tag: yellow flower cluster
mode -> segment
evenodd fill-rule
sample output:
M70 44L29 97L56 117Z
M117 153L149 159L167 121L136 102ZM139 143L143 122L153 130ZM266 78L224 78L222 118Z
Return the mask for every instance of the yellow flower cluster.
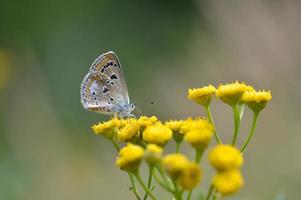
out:
M213 181L212 181L214 186L221 195L229 195L234 193L238 191L242 187L243 183L243 179L240 170L239 170L243 163L243 158L239 150L234 147L230 145L216 145L209 153L209 161L212 166L217 170L217 174L213 177Z
M244 152L250 141L256 126L257 115L266 105L272 98L271 91L257 91L251 86L237 81L229 84L221 84L217 89L211 85L200 88L188 89L188 98L203 106L205 108L208 119L204 118L189 118L181 120L170 120L163 122L154 116L150 117L142 116L137 119L133 118L123 119L114 118L106 122L99 123L92 126L93 132L98 135L102 135L111 140L111 141L119 152L116 161L116 165L122 170L127 171L132 179L133 192L138 199L141 199L135 188L135 179L145 191L145 199L149 197L154 200L152 177L165 189L174 195L174 199L182 199L182 195L187 191L187 199L190 199L193 189L200 183L202 176L202 171L199 165L204 151L209 145L214 134L218 144L210 150L208 157L209 162L216 171L212 179L212 186L206 199L210 199L216 192L223 196L231 195L236 192L243 186L244 182L243 177L240 170L244 161L242 154ZM231 145L222 144L222 141L214 127L214 123L209 106L214 95L232 107L234 115L234 133ZM235 146L238 134L244 106L245 103L253 112L253 123L248 136L242 148L238 149ZM194 161L190 160L185 154L179 153L180 151L182 142L186 142L194 149L195 157ZM143 181L139 173L140 164L144 160L149 168L149 175L148 186L144 185ZM176 152L163 155L164 148L172 138L176 143ZM119 147L125 143L125 147Z
M229 105L233 106L237 104L246 103L250 109L257 112L261 111L266 105L268 101L270 101L272 97L270 91L257 91L251 86L236 81L228 84L222 84L216 89L211 85L205 87L189 89L188 92L188 99L194 100L196 102L206 107L208 107L211 102L212 98L214 94L224 102Z
M193 100L199 104L204 106L208 106L210 104L212 97L214 94L216 90L216 88L214 86L210 85L205 87L194 89L189 89L188 94L188 99L189 99Z
M96 124L95 123L92 127L92 129L96 135L97 134L104 135L104 136L109 137L111 138L116 132L116 127L117 129L120 125L120 120L119 120L115 118L111 120L109 120L109 121Z
M187 190L191 190L200 182L202 173L201 174L201 169L199 168L197 164L187 159L188 158L184 155L179 153L174 153L176 154L170 154L165 156L162 160L162 164L168 175L184 189Z
M216 96L220 98L221 100L230 105L234 105L238 103L240 103L242 95L247 91L252 91L255 89L251 86L249 86L244 83L239 83L237 80L236 82L219 86L216 91Z
M135 171L139 166L143 157L144 153L144 149L141 147L140 146L129 143L127 145L119 151L119 153L118 157L116 161L116 165L121 169L127 171Z
M242 97L242 101L247 104L249 108L255 112L259 112L263 109L264 109L268 101L269 101L272 99L271 92L269 91L248 91L247 93L246 91Z

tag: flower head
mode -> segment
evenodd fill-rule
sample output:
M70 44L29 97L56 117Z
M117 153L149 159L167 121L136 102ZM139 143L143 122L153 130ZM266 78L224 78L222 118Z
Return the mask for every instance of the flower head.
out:
M227 145L222 144L215 146L209 153L209 161L213 167L220 171L230 170L233 169L237 169L241 167L243 163L243 158L239 150L234 147L230 145Z
M241 102L242 95L247 91L252 91L254 90L253 87L249 86L244 83L239 83L237 80L236 82L219 86L216 91L216 96L218 97L224 102L232 106L236 104Z
M268 101L270 101L272 98L271 92L269 91L247 91L249 92L245 92L242 98L242 101L247 104L249 108L255 112L259 112L263 109L264 109Z
M96 124L95 123L92 127L93 132L98 135L98 134L103 135L107 137L113 137L113 136L115 133L120 124L120 120L116 118L114 118L110 120L109 121Z
M220 194L224 196L232 194L238 191L243 185L243 178L239 170L232 170L228 171L218 172L213 178L213 184L214 186Z
M210 85L205 87L194 89L189 89L188 94L188 99L189 99L193 100L199 104L204 106L208 106L211 102L212 97L216 90L214 86Z
M157 121L158 123L158 121L157 117L153 116L151 117L141 116L138 120L138 122L142 130L143 131L147 126L154 125Z
M169 120L171 121L167 121L163 124L167 127L172 130L173 133L173 137L175 141L180 142L183 140L183 136L184 136L183 132L181 130L181 126L183 125L184 121L182 120Z
M184 139L185 140L189 143L196 149L202 149L206 148L209 144L211 140L213 133L213 128L204 126L203 128L199 129L193 129L189 131L185 134Z
M173 153L175 154L170 154L163 157L162 164L164 168L168 174L171 178L176 179L180 176L185 169L189 161L185 155L183 154L177 153Z
M202 174L201 170L197 164L193 162L190 161L190 162L186 164L185 168L182 173L179 177L177 181L182 188L186 190L191 190L196 186L197 186L201 179Z
M148 126L144 131L143 134L143 140L148 143L151 143L159 145L163 145L165 144L171 139L172 135L172 131L161 123L159 122L156 123L156 124Z
M134 142L136 139L140 139L140 135L139 132L140 126L137 120L133 119L129 119L125 125L119 130L117 136L120 141L130 142Z
M140 164L144 154L144 151L142 147L129 143L124 147L120 150L118 157L116 161L116 165L121 169L127 171L133 171L137 170Z
M159 162L161 158L163 149L160 147L154 144L148 144L145 152L145 158L148 163L152 165L153 165Z
M185 120L182 125L180 129L184 134L185 134L190 131L196 129L202 129L204 128L213 129L213 126L205 119L199 118L195 119L189 118Z

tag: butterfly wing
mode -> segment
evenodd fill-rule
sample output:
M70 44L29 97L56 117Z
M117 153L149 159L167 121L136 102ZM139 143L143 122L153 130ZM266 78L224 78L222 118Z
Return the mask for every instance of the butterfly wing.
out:
M88 110L105 114L112 114L114 113L116 108L116 104L114 102L110 101L110 97L105 94L108 92L106 88L104 83L105 81L101 76L100 74L96 73L88 73L85 77L82 83L81 88L81 102L84 108Z
M110 101L112 97L113 98L113 102L119 105L123 105L128 104L130 103L127 86L124 74L119 60L117 56L114 52L110 51L106 53L99 56L92 64L90 69L90 73L99 73L104 80L105 80L104 85L107 89L104 90L109 90L108 94L110 97Z

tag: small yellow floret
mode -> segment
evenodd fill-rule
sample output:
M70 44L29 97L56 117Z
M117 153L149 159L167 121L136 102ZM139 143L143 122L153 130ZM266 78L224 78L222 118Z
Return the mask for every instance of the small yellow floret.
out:
M154 116L150 117L142 116L138 119L138 123L139 123L142 130L144 130L147 126L154 125L157 121L158 123L158 121L157 117Z
M174 132L180 132L180 129L184 122L183 120L171 120L167 121L163 124Z
M202 175L201 169L199 167L196 163L190 161L186 166L182 173L179 177L177 181L177 182L183 189L187 190L191 190L198 185L201 179Z
M163 145L165 144L171 139L172 135L172 131L161 123L159 122L154 125L149 126L144 130L143 135L143 140L148 143L151 143L159 145Z
M249 92L245 92L242 98L242 101L247 104L249 108L256 112L258 112L262 110L266 106L267 102L271 100L272 98L271 92L269 91L247 91Z
M103 136L110 137L114 135L112 134L116 134L115 133L120 124L120 120L116 118L113 119L108 121L96 124L95 123L92 127L93 132L96 134L105 135Z
M211 140L213 133L213 129L211 128L203 127L205 128L197 129L193 129L189 131L185 134L184 139L185 140L189 143L196 149L202 149L206 148L209 144Z
M176 142L181 142L183 139L184 134L183 133L181 130L181 128L184 122L183 120L169 120L171 121L167 121L163 124L167 127L172 130L173 134L173 137Z
M162 154L163 149L160 147L154 144L148 144L145 153L145 158L148 163L152 165L158 163L160 161Z
M130 143L128 143L127 146L123 147L120 151L118 157L116 161L116 165L121 169L127 171L133 171L137 170L140 164L144 154L144 152L143 148L137 145L134 145Z
M221 85L217 88L216 92L216 96L220 98L223 101L231 106L241 102L242 95L247 91L253 91L254 89L253 87L249 86L244 83L239 83L237 80L236 82L228 84Z
M213 178L213 184L217 191L223 196L229 195L234 193L238 191L243 185L243 178L239 170L229 170L231 171L218 172Z
M189 161L185 155L183 154L177 153L173 153L175 154L170 154L163 157L162 164L167 173L171 178L176 179L180 176L185 169Z
M180 129L184 134L185 134L190 131L196 129L200 129L207 128L213 131L213 127L210 122L209 122L205 119L199 118L195 119L189 118L185 120L182 125Z
M139 131L140 127L139 122L138 124L137 120L129 120L126 125L119 130L117 135L118 139L118 140L128 142L132 142L136 139L139 139L140 137Z
M205 87L194 89L189 89L188 94L188 99L189 99L193 100L199 104L203 105L204 106L208 106L211 102L212 97L216 90L214 86L210 85Z
M242 166L243 162L243 158L239 150L234 147L230 145L227 145L222 144L215 146L209 153L209 160L212 166L216 169L220 171L222 171L234 169L238 169Z

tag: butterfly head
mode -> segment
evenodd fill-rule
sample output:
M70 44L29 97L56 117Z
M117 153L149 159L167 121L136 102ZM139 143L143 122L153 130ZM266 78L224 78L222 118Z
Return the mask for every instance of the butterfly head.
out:
M122 105L118 111L117 113L119 117L134 117L134 115L130 113L135 109L135 105L133 103L129 103L129 104Z

